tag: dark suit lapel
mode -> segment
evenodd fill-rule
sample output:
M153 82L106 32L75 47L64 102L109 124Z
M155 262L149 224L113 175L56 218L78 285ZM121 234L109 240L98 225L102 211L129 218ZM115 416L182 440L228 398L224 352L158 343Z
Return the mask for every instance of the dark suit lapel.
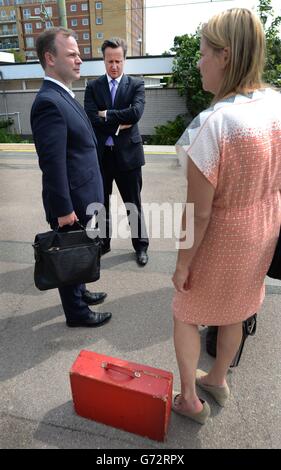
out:
M112 109L112 101L110 89L107 77L107 75L104 75L102 78L102 84L101 82L102 90L102 94L104 98L106 107L106 109Z
M89 122L87 116L83 108L80 104L76 99L71 97L69 93L67 92L65 92L65 94L63 89L61 94L64 98L79 114L87 124L88 126Z
M119 104L122 104L124 97L125 96L127 92L127 88L129 83L128 77L125 75L123 75L121 80L118 86L115 97L114 106L115 107L117 108Z
M97 146L97 142L96 137L91 124L87 115L83 108L78 101L74 98L65 90L61 87L55 83L50 81L51 80L44 80L42 88L48 88L50 87L56 90L73 108L80 116L83 119L90 131Z
M97 140L90 121L85 111L78 101L74 98L71 97L67 91L61 95L67 100L67 101L78 113L84 121L88 127L91 133L96 144L97 146Z

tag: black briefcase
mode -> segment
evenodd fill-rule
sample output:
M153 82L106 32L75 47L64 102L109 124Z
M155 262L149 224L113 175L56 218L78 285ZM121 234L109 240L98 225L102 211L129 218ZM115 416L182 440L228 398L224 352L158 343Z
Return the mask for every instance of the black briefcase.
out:
M33 246L35 259L34 278L35 286L40 290L45 290L83 283L88 283L98 280L100 276L100 258L101 254L100 241L95 230L95 238L88 237L87 232L91 235L84 227L80 226L79 230L64 231L54 230L42 233L36 235Z
M272 278L281 280L281 229L279 235L279 236L275 250L271 264L266 275Z

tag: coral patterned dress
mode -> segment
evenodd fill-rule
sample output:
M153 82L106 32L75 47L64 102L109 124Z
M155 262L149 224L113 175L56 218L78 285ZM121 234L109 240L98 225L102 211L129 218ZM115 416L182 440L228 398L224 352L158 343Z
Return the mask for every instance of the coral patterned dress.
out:
M212 107L201 113L195 118L177 143L180 160L183 156L186 169L189 157L213 186L215 190L211 218L203 240L192 262L190 278L190 289L185 293L176 292L173 301L173 315L185 323L203 325L226 325L245 320L259 309L264 299L264 279L271 261L279 233L281 218L281 95L277 91L268 88L245 95L235 95L220 101Z

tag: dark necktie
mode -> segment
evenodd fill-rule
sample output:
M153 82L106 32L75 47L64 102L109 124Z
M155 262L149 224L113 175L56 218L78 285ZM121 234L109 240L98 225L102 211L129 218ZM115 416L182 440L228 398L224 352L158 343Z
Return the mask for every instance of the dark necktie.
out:
M114 104L114 102L117 89L116 84L117 86L117 81L113 79L112 79L110 83L111 83L111 93L112 107ZM110 146L114 145L113 137L109 136L106 141L105 144L105 145Z

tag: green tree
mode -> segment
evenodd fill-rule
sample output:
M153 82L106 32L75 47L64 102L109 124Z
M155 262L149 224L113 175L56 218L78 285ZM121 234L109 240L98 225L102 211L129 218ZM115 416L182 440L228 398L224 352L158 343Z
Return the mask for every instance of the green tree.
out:
M281 89L281 41L280 34L281 16L275 17L273 8L271 4L271 0L260 0L258 8L258 13L262 22L264 26L266 39L266 61L264 75L264 81Z
M24 52L19 51L15 49L11 49L9 52L13 53L15 58L15 62L18 63L22 63L26 62L26 60Z
M174 39L174 45L171 51L175 53L175 56L173 68L172 83L177 86L180 94L185 95L187 107L193 117L207 107L211 99L211 95L203 91L201 83L200 74L197 68L197 63L199 59L200 42L199 29L195 34L191 35L176 36ZM266 39L266 61L264 75L264 81L281 89L281 41L280 34L281 16L275 17L273 8L271 4L271 0L260 0L257 9L259 15L264 26Z
M171 50L175 55L173 66L173 71L170 83L177 87L180 94L186 98L187 114L187 119L189 111L189 121L203 110L208 107L213 96L203 90L199 71L197 67L197 63L200 57L200 37L199 28L195 34L179 36L174 37L174 45ZM280 34L281 16L275 17L272 5L270 0L260 0L257 9L259 15L264 26L266 41L266 61L264 73L264 81L281 89L281 41ZM181 134L182 120L177 118L174 125L169 121L167 125L157 126L156 133L152 142L161 144L174 138L174 143ZM171 133L171 139L168 137ZM178 136L176 137L177 132L179 132Z
M173 72L171 82L178 87L179 94L185 96L187 108L192 118L208 106L211 100L211 94L205 92L202 88L200 73L197 67L197 63L200 57L200 40L199 33L197 32L191 35L176 36L174 39L174 45L171 50L175 53L175 57L173 65Z

